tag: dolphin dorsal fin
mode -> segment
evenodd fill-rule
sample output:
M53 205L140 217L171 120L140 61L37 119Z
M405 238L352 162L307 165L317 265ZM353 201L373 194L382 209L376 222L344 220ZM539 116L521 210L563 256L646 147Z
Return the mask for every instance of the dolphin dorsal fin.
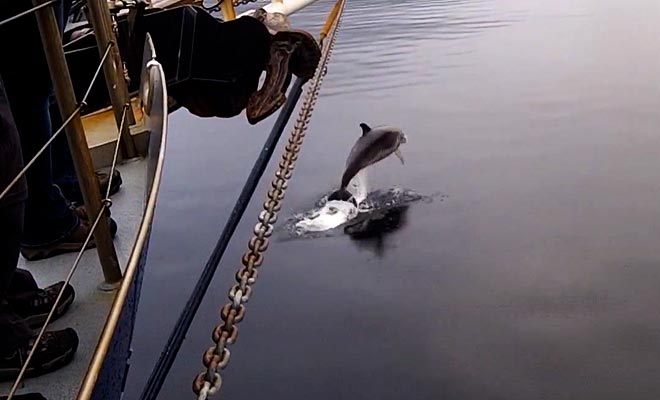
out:
M362 128L362 134L363 136L372 130L370 126L365 123L360 123L360 127Z

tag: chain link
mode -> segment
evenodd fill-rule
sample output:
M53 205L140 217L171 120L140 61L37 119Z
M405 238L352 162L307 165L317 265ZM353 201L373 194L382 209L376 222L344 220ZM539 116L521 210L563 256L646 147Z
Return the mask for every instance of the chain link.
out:
M255 2L257 2L257 0L232 0L234 7L239 7L237 6L246 5Z
M195 0L195 4L199 5L204 9L209 12L213 12L220 11L220 6L223 4L224 0L217 1L214 5L207 7L204 6L204 0ZM260 0L232 0L233 7L238 7L243 5L247 5L251 3L255 3Z
M289 138L270 189L253 231L253 235L248 244L248 249L242 257L242 266L236 273L237 284L233 285L228 295L230 301L223 306L220 312L222 322L214 328L212 339L216 346L212 346L204 353L203 361L206 371L199 374L193 382L193 392L197 395L199 400L206 400L208 396L217 392L223 382L219 372L228 366L231 355L228 346L234 344L238 335L238 325L244 317L246 310L246 304L252 295L252 286L256 281L259 268L263 262L264 254L269 244L269 239L273 232L273 225L277 219L277 214L281 209L286 190L297 160L319 93L336 40L336 35L341 23L344 0L340 0L341 6L330 40L326 41L319 64L311 81L297 120Z
M242 5L246 5L251 3L255 3L259 0L232 0L232 3L234 7L237 7ZM218 6L218 7L222 4L224 0L221 0L217 2L216 6ZM203 0L201 0L199 1L203 3Z

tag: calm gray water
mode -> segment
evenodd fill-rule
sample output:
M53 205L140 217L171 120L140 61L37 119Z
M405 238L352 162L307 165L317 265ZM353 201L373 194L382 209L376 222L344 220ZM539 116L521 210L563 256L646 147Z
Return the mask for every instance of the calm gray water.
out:
M660 395L660 168L660 3L656 0L483 0L405 1L349 0L338 42L305 145L286 198L282 219L308 208L337 184L347 153L360 133L359 123L400 125L408 134L404 167L392 156L369 173L372 188L406 187L425 194L442 193L445 201L412 204L400 229L385 235L382 252L342 234L316 239L275 242L269 249L226 373L223 399L367 400L568 399L657 399ZM167 162L143 290L127 399L136 398L218 236L274 118L251 128L242 116L228 120L198 119L181 110L171 115ZM226 255L162 392L161 399L192 399L191 381L202 369L201 359L229 290L274 169L272 164ZM323 0L292 20L296 25L317 30L332 2Z

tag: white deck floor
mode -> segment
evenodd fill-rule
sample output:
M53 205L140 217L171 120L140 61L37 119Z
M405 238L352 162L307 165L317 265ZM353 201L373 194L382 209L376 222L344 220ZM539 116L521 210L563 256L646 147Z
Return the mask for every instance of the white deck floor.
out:
M76 330L80 339L80 344L75 358L69 365L55 372L35 378L25 380L19 393L40 392L50 400L75 399L82 379L83 379L114 296L116 292L106 293L101 291L96 287L104 280L95 248L85 252L71 283L76 292L76 298L67 314L49 326L53 330L71 327ZM123 181L121 190L113 196L112 217L118 223L118 232L114 242L122 268L124 268L133 244L138 226L142 217L146 160L135 160L119 166ZM40 261L28 262L21 257L18 267L30 270L41 287L64 280L76 256L75 252ZM12 382L0 383L0 394L8 394Z

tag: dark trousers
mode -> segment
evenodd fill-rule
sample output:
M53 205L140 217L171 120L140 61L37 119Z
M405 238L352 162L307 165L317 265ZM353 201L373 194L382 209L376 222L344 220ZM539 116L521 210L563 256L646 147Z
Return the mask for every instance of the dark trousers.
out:
M18 316L14 314L6 300L7 296L15 296L39 288L29 272L17 268L19 253L20 238L23 226L23 203L15 203L5 207L0 207L0 331L0 355L5 355L11 352L19 346L24 344L28 341L32 334L31 330L24 324Z
M52 86L35 16L31 15L14 21L0 28L0 37L4 38L0 44L0 75L3 79L7 96L21 141L24 163L32 159L53 133L49 105L53 95ZM69 152L62 136L57 146L44 152L27 173L28 189L28 199L25 205L24 233L22 241L23 245L44 245L58 242L71 234L78 226L79 220L69 207L69 203L54 183L51 150L59 152ZM0 20L31 7L31 1L0 1ZM63 0L53 5L61 31L63 27L65 8L67 11L71 0ZM63 155L54 154L56 164L71 162L67 154ZM67 165L57 167L66 170Z
M61 135L53 141L51 152L53 157L53 181L65 194L79 192L79 185L71 153L69 149L68 142L65 135ZM50 114L52 126L57 127L61 126L63 122L56 104L53 99L50 109Z
M51 151L54 161L52 167L53 171L53 180L56 185L61 188L64 193L69 193L77 191L79 185L73 161L66 136L63 134L54 140L51 147ZM61 116L54 96L51 96L50 107L50 117L51 125L58 128L63 125L63 120ZM65 26L64 21L66 21L72 4L72 0L61 0L62 16L57 20L62 34Z

